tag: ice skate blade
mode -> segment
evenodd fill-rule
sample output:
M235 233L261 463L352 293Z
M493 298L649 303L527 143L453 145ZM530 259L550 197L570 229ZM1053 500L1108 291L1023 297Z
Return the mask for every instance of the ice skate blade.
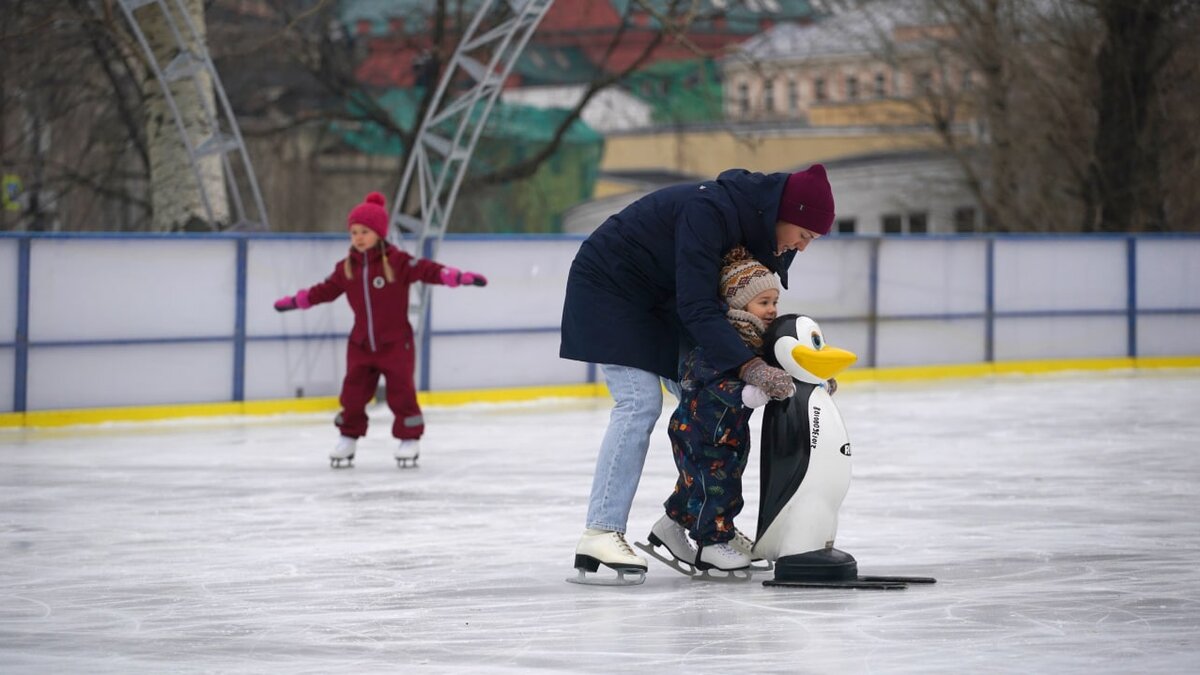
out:
M668 558L659 553L656 546L642 542L635 542L634 546L663 563L672 569L686 576L691 577L695 576L698 572L694 566L673 556Z
M398 468L403 469L414 468L412 469L418 468L417 461L415 457L411 459L405 458L396 458Z
M749 567L733 570L721 570L716 567L700 571L691 578L696 581L705 581L721 583L742 583L751 581L755 571L753 567Z
M623 569L611 568L617 573L617 577L590 576L584 569L577 568L577 577L564 579L570 583L589 586L631 586L643 584L645 580L645 571L634 569ZM627 574L633 578L627 578Z
M905 583L892 581L869 580L869 578L856 579L840 581L793 581L769 580L763 581L763 585L767 587L839 589L880 590L903 590L909 586Z
M748 569L755 573L769 572L774 570L774 566L773 562L762 559L752 561Z
M354 456L352 455L346 458L330 458L330 467L335 469L348 468L353 468L353 462ZM343 462L346 464L343 466Z

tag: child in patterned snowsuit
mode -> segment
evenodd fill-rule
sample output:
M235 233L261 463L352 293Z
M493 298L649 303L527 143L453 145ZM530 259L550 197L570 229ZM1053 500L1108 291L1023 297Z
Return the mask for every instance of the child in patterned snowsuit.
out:
M749 424L753 408L765 405L768 398L761 390L738 379L736 370L718 371L709 364L700 346L687 353L681 369L682 400L670 420L668 431L679 476L673 494L665 501L666 515L654 531L657 535L666 526L678 532L678 526L685 528L700 547L694 558L696 568L730 570L748 567L752 559L744 552L749 546L748 540L735 547L729 544L736 537L746 537L734 527L734 519L744 506L741 480L751 446ZM720 283L722 298L728 305L727 317L752 352L761 356L763 332L776 315L780 288L777 277L742 248L735 248L725 257ZM686 560L677 546L669 546L676 557Z

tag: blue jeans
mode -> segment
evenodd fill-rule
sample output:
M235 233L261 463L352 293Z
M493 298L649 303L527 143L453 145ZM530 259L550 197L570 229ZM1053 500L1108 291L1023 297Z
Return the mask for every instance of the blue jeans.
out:
M634 497L646 459L651 434L662 411L663 402L662 389L664 385L678 399L680 390L677 382L660 377L654 373L625 366L600 364L609 391L615 402L599 453L590 496L586 526L593 529L625 532Z

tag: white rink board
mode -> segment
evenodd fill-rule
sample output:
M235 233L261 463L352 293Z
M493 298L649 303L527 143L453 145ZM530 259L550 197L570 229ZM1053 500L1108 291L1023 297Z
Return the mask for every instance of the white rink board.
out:
M780 296L779 313L796 313L808 315L820 322L821 318L865 317L870 311L870 256L872 241L829 237L822 240L796 256L789 270L789 288Z
M1177 309L1181 308L1200 309L1200 241L1173 238L1161 241L1151 240L1141 240L1137 243L1136 282L1138 308L1143 309Z
M18 241L0 239L0 343L6 343L13 342L17 329L18 292L19 288L18 275ZM0 379L0 385L7 380ZM7 409L0 406L0 411Z
M967 319L938 321L916 321L890 320L881 322L878 329L878 343L877 364L881 367L922 365L979 363L985 360L986 328L983 320Z
M235 241L227 239L82 239L34 239L31 247L29 336L31 341L67 341L196 337L232 337L235 323L236 273Z
M102 404L110 407L160 404L165 401L178 403L224 402L232 399L233 348L231 343L197 343L70 347L32 347L29 353L28 409L35 410L95 407Z
M348 239L311 239L249 240L247 253L246 328L248 337L339 333L347 336L353 324L353 313L344 297L303 311L275 312L272 304L279 298L310 287L326 279L333 271L338 261L346 257L349 248Z
M1103 239L1095 241L1080 239L1022 239L1010 240L999 237L994 244L995 284L995 308L996 312L1070 310L1124 310L1127 306L1127 242L1123 239Z
M0 347L0 385L15 382L15 348ZM0 386L0 412L11 411L15 406L15 386Z
M881 316L933 316L949 314L982 314L986 308L986 241L941 239L929 241L909 239L886 239L881 242L879 256L878 311Z
M311 340L274 340L254 341L247 343L245 359L245 396L247 400L282 399L297 397L318 397L337 396L340 392L346 366L346 337Z
M1033 317L1029 318L998 318L995 323L995 360L1000 361L1013 361L1064 358L1117 358L1126 356L1128 324L1125 317Z
M433 336L430 353L430 378L432 391L570 384L579 384L586 381L588 364L559 358L560 337L558 333L513 333L490 335Z
M513 239L481 240L449 240L442 243L435 260L458 269L482 273L488 280L488 287L448 287L432 285L431 302L431 326L434 333L445 331L476 331L494 329L532 329L557 328L561 322L566 283L571 263L582 241L578 239Z
M1139 356L1170 356L1180 354L1195 354L1200 352L1200 315L1180 316L1176 315L1140 316L1137 322L1137 341Z

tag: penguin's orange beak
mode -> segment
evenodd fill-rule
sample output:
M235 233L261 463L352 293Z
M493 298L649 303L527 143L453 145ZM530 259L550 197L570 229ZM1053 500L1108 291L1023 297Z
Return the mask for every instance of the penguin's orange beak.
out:
M791 350L792 358L805 370L822 380L827 380L832 378L855 363L858 358L855 354L846 350L826 345L818 351L806 344L799 344Z

